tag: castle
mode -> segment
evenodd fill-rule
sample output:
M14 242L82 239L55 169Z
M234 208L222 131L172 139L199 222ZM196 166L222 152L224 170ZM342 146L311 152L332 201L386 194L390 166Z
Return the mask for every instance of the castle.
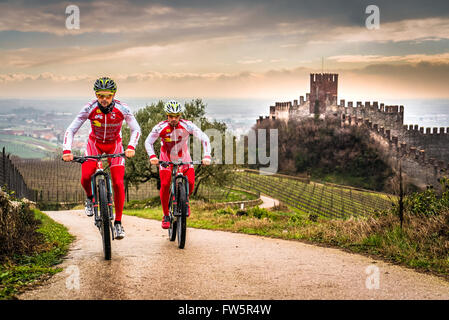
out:
M276 102L274 106L270 106L270 115L265 117L260 116L256 123L260 124L264 121L298 119L319 117L321 119L333 117L339 119L343 127L352 125L365 126L370 132L371 138L383 146L382 151L384 160L393 167L397 169L398 160L401 159L402 169L409 182L422 189L428 186L440 188L439 180L443 175L447 175L449 171L449 127L431 128L424 128L417 125L407 125L403 123L404 117L404 106L389 106L382 103L357 101L355 105L351 101L346 104L344 100L337 101L338 87L338 74L324 73L310 74L310 93L299 97L299 101Z

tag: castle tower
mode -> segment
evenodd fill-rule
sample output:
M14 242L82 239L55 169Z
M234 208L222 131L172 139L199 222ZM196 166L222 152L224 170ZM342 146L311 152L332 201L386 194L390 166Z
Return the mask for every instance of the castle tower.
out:
M338 74L324 73L317 73L315 74L310 74L310 105L309 109L311 114L315 114L315 105L317 99L319 104L318 109L319 114L324 114L326 111L326 104L337 104Z

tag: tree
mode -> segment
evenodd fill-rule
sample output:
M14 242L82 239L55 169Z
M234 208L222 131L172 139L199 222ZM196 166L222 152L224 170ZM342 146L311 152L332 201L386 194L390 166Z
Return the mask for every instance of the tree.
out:
M132 185L137 187L142 183L148 182L152 179L156 180L158 189L160 189L159 167L150 165L149 158L145 149L144 142L154 126L161 121L166 120L166 115L164 111L164 101L159 101L139 110L135 113L135 117L141 128L141 137L136 148L136 156L130 159L127 159L125 175L125 189L127 190ZM192 195L196 195L200 185L210 185L223 186L229 183L231 176L231 172L235 167L232 165L213 165L209 166L196 166L195 171L195 187ZM192 121L200 126L203 131L210 129L217 129L223 137L227 128L226 124L215 120L211 121L206 118L206 106L201 99L196 99L184 104L185 110L183 114L183 118ZM130 131L128 126L124 125L122 132L123 140L125 147L129 141L130 135ZM154 144L155 153L159 156L160 146L160 138ZM222 156L212 154L213 163L215 159ZM191 137L191 142L197 138ZM192 149L192 143L190 145Z

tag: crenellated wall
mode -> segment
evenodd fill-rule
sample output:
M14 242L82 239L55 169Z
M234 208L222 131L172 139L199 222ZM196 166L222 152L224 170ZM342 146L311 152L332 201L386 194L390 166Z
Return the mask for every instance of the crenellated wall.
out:
M449 162L449 127L431 128L426 128L422 127L418 128L418 125L404 125L401 133L399 137L401 141L403 141L410 145L416 146L418 149L422 149L426 150L427 154L435 158L443 160Z
M270 112L269 119L281 119L286 121L290 118L305 117L309 117L309 102L308 100L309 96L308 94L304 100L304 96L300 96L298 100L283 102L276 102L274 106L270 106Z
M357 102L355 106L352 102L348 102L348 106L345 106L343 100L338 107L342 117L347 119L352 118L368 120L379 128L383 127L385 131L389 130L391 135L397 137L399 141L404 142L417 148L426 150L428 155L443 161L449 162L449 127L433 128L424 128L417 125L403 125L404 113L404 106L384 106L384 104L365 102L364 104Z
M348 106L344 106L346 105L343 99L338 106L339 112L341 114L346 114L352 116L360 117L364 119L368 118L374 123L382 124L386 129L393 131L395 135L398 135L400 130L403 128L404 110L404 106L387 106L382 103L379 104L377 101L372 102L368 102L362 103L361 101L357 101L355 105L353 102L348 102Z
M440 186L438 179L449 173L449 161L445 161L434 157L426 150L400 140L398 136L392 134L391 130L372 122L371 119L352 116L348 117L342 114L342 126L354 125L363 126L370 130L372 139L376 141L383 147L381 153L383 160L396 169L398 164L398 159L402 159L402 165L403 171L409 181L415 185L423 189L430 185L440 191Z

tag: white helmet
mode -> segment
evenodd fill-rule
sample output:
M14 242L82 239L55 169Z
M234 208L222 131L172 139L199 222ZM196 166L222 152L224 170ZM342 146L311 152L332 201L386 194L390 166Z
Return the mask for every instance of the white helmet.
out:
M184 110L183 106L178 102L174 100L170 100L165 104L164 109L166 114L181 114Z

